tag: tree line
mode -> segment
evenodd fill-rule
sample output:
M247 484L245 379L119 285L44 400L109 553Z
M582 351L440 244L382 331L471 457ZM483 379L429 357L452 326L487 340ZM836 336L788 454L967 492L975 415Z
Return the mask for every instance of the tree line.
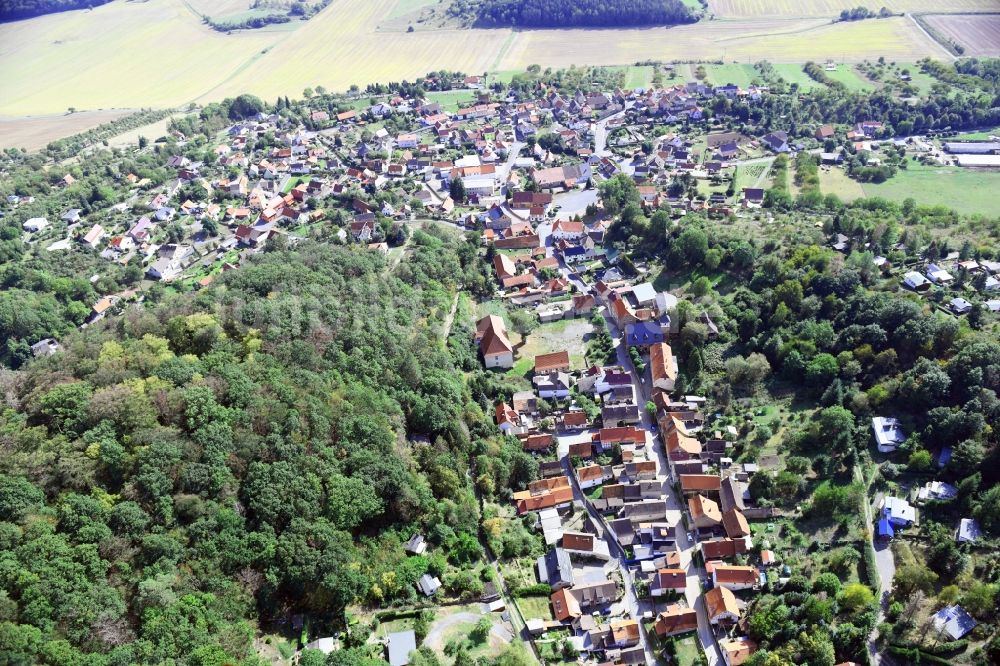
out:
M105 4L111 0L7 0L0 4L0 22L29 18L47 14L79 9L86 9Z
M485 27L509 25L527 27L586 27L590 28L680 24L693 22L698 20L680 0L623 0L611 3L600 0L581 0L570 3L559 0L486 0L478 7L477 24Z

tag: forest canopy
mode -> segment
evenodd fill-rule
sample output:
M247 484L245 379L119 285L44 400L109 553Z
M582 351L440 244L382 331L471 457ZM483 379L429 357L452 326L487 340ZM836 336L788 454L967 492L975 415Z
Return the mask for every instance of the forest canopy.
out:
M0 21L7 21L28 18L41 15L71 10L92 8L106 3L111 0L4 0L0 5Z
M484 26L560 27L590 27L588 28L678 24L695 22L696 18L680 0L620 0L612 3L601 0L579 0L575 2L564 2L560 0L485 0L479 8L477 24Z
M362 250L303 243L293 252L273 248L200 293L178 295L64 337L64 353L32 363L25 372L0 374L0 650L4 663L34 663L38 655L67 655L60 663L258 663L252 643L257 626L307 612L331 628L343 627L345 607L356 602L389 606L414 600L416 579L432 570L456 596L481 593L481 583L468 568L480 558L472 467L491 475L493 489L521 487L537 475L518 445L501 436L465 387L439 326L458 289L467 289L482 266L474 246L453 233L416 231L410 257L390 273L380 255ZM407 560L401 544L420 530L441 554Z

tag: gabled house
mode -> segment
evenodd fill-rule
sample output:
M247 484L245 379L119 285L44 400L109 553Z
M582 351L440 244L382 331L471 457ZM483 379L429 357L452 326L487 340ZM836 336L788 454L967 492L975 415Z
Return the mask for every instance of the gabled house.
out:
M571 380L570 375L565 372L554 371L543 374L536 374L532 381L539 396L546 399L553 398L565 398L570 395L571 385Z
M606 561L610 559L610 553L606 542L592 534L577 532L570 532L568 531L563 533L562 542L562 548L571 555L575 555L584 558L592 558Z
M504 402L499 402L495 409L495 418L497 425L501 431L508 434L514 431L520 427L520 415L508 405Z
M651 345L649 349L650 363L649 362L653 386L664 391L673 392L677 375L677 368L670 345L661 342Z
M749 536L751 532L747 521L743 513L739 510L734 508L722 514L722 523L728 537L732 539L736 539Z
M757 644L749 638L743 637L736 638L726 638L719 641L719 647L727 666L740 666L748 660L757 650Z
M104 229L100 224L95 224L81 239L81 243L88 247L95 249L97 248L106 234Z
M698 626L697 611L692 608L684 608L677 604L673 604L658 615L654 627L656 634L661 637L668 637L696 631Z
M568 351L561 351L551 353L538 355L535 357L534 372L536 374L556 372L568 372L570 369L570 359Z
M788 136L787 132L781 131L775 131L764 136L761 140L763 145L775 153L788 153L791 149L788 142Z
M920 273L916 271L911 271L904 274L903 284L910 289L916 291L925 291L930 288L932 283Z
M538 558L537 567L540 582L548 584L552 589L557 591L574 585L574 573L569 553L565 549L556 547L550 550L544 555Z
M666 336L660 325L649 321L641 321L637 322L626 324L626 345L645 348L663 343Z
M732 591L726 587L717 586L703 594L706 613L711 624L715 625L732 626L739 622L741 611L740 605Z
M579 485L584 490L601 485L612 478L611 470L609 466L593 465L586 465L577 469L576 473ZM585 445L590 443L584 442Z
M952 641L960 640L977 626L977 622L959 605L945 607L933 615L933 623L935 628L940 634L944 634Z
M679 474L679 480L682 493L685 497L705 493L718 494L721 488L722 479L718 475L702 474Z
M698 494L688 500L688 507L695 527L707 529L715 527L721 524L722 518L721 512L717 503L700 494Z
M878 450L883 453L888 453L896 450L896 448L905 442L906 437L898 419L891 417L885 417L877 416L872 418L872 427Z
M756 567L724 564L715 564L712 569L712 579L714 587L723 587L733 591L753 588L760 583L760 574Z
M501 368L508 369L514 366L513 347L508 338L506 328L502 319L495 315L489 315L477 321L476 332L476 340L486 368Z
M678 568L664 568L656 571L650 586L650 594L654 596L662 596L668 593L674 593L683 595L687 586L687 575L685 570Z

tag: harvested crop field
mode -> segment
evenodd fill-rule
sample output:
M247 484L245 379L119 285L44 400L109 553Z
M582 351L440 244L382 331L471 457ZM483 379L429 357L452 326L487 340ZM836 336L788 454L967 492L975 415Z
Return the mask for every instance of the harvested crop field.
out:
M16 147L34 151L42 148L52 141L61 138L89 130L99 125L113 121L128 114L130 110L105 110L70 114L66 113L38 116L18 117L8 117L0 116L0 149Z
M202 25L199 18L179 0L152 0L143 3L113 2L88 11L71 11L0 25L0 79L3 83L0 113L10 115L63 113L70 105L81 110L120 108L166 107L184 104L235 72L243 63L287 33L225 35Z
M517 32L509 49L499 64L499 69L521 69L533 63L563 67L581 63L626 64L648 59L667 61L707 58L720 58L725 61L753 62L764 57L773 62L800 63L810 60L836 59L841 62L857 62L882 56L889 60L916 61L930 53L944 53L943 49L907 18L896 17L888 19L834 24L825 19L750 19L738 21L711 21L667 28L589 30L539 30Z
M709 11L721 17L793 16L802 17L834 17L839 15L842 10L856 8L859 3L855 0L709 0ZM886 0L878 4L898 13L954 11L995 11L997 6L994 0L949 0L945 3L935 0Z
M1000 56L1000 15L956 15L927 15L922 18L933 30L945 38L963 46L965 50L963 56Z
M330 6L292 32L243 31L229 36L202 26L198 14L182 0L151 0L143 3L116 1L89 11L67 12L0 26L0 80L5 81L0 113L11 115L62 113L70 105L80 109L182 106L192 101L207 102L249 91L270 100L279 95L298 96L304 88L322 85L334 91L378 81L412 80L432 70L442 68L472 72L521 69L532 63L555 67L586 64L629 65L644 59L666 60L717 57L744 62L766 56L775 63L828 58L849 61L880 56L912 62L939 48L907 18L834 24L824 19L750 19L739 21L711 21L671 28L588 30L426 30L388 34L377 30L379 20L399 9L400 0L333 0Z

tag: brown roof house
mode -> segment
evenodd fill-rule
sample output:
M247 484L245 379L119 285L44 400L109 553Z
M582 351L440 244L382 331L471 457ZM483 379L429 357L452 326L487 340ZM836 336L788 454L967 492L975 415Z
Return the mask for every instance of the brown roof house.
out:
M654 387L669 392L673 392L677 375L677 371L671 347L666 343L658 343L650 346L649 350L650 358L650 369Z
M737 638L728 638L719 641L719 646L721 650L727 666L740 666L749 659L751 655L757 651L757 644L749 638L743 637Z
M610 559L610 553L606 542L592 534L579 532L563 532L562 548L569 553L584 558L592 558L606 561Z
M712 575L713 583L716 587L723 587L732 590L739 590L752 588L759 583L759 573L756 567L722 564L718 564L713 567Z
M722 515L718 505L715 501L709 499L702 495L698 494L688 500L688 505L694 524L698 528L712 528L718 526L722 520Z
M502 319L495 315L490 315L478 320L476 330L476 340L479 344L479 348L486 368L501 368L508 369L514 366L513 347L508 338L506 328Z
M538 510L568 505L573 501L573 492L568 477L564 476L532 481L528 490L516 492L513 496L519 515Z
M743 513L735 508L724 513L722 517L722 522L727 535L730 539L735 539L748 536L751 532L747 521Z
M560 351L547 354L537 355L535 358L535 363L534 370L535 374L541 374L553 372L568 372L570 369L570 360L568 351Z
M664 568L657 571L650 586L650 593L654 596L661 596L671 592L683 594L686 589L687 583L687 576L685 570L677 568Z
M662 637L667 637L686 633L697 630L697 611L690 608L684 608L677 604L672 604L663 612L658 615L654 627L656 634Z
M740 606L732 591L724 587L715 587L704 594L706 612L710 621L714 625L734 625L740 620Z
M716 475L700 474L680 474L679 477L682 493L686 496L702 493L718 493L721 487L721 477Z

